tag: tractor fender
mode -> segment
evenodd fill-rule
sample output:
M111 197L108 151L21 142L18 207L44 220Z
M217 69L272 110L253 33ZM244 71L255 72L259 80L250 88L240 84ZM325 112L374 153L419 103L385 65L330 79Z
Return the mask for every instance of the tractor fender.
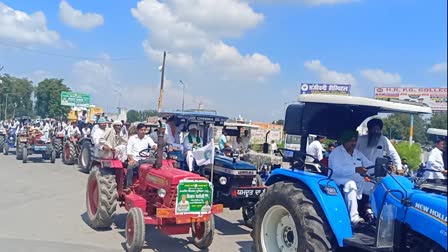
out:
M337 241L340 247L344 247L343 240L346 238L350 238L353 236L352 232L350 219L346 205L342 195L336 183L332 180L323 175L306 172L298 170L294 171L285 169L275 169L271 174L265 183L266 187L281 181L294 182L299 182L307 186L314 195L323 211ZM328 186L334 188L338 195L330 195L325 192L322 186Z

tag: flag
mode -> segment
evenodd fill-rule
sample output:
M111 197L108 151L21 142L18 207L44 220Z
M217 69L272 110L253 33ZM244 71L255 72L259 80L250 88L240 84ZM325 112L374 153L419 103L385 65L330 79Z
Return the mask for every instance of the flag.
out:
M198 166L213 164L214 160L214 152L215 154L214 147L214 143L215 142L211 141L207 145L194 151L193 150L193 155Z

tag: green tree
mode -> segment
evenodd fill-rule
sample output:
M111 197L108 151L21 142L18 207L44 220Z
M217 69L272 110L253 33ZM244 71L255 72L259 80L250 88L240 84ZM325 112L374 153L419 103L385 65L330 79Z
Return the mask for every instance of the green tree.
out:
M55 118L59 118L64 115L65 115L70 111L70 107L66 106L61 106L61 91L70 91L70 88L63 83L63 79L53 79L45 79L39 83L35 91L36 103L36 107L35 105L37 115L38 115L44 118L49 117Z
M415 143L411 145L407 141L403 141L399 143L394 145L401 159L406 158L408 162L409 167L412 169L417 169L421 162L421 154L422 150L420 145L416 143Z
M446 129L447 129L447 119L448 115L445 111L445 113L441 113L433 114L431 118L430 125L431 128Z
M391 139L403 140L407 140L409 138L410 122L410 114L396 113L398 114L392 114L383 120L384 125L383 130L384 135ZM427 142L426 133L427 124L421 116L414 115L414 133L413 140L416 142L423 143Z
M127 122L129 123L138 122L136 121L141 121L140 115L138 111L134 110L129 110L127 113Z
M28 80L24 78L17 78L6 74L0 78L0 101L1 107L0 114L0 118L4 119L5 114L4 113L6 105L6 117L8 118L20 116L33 116L32 105L32 99L33 88L32 81Z

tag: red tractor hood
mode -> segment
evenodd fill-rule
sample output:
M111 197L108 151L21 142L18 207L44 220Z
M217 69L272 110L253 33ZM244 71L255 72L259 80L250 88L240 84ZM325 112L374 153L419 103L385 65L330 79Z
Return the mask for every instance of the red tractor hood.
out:
M162 166L160 169L154 168L152 164L143 164L140 166L141 174L143 175L144 181L143 183L157 188L164 187L168 187L178 185L180 180L187 179L187 178L192 179L205 179L197 174L182 170L174 167L172 160L163 160Z

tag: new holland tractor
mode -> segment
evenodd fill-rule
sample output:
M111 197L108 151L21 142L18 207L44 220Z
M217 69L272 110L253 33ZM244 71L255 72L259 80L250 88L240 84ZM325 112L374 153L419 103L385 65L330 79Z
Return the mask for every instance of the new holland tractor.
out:
M169 235L186 234L190 233L190 228L193 238L193 244L200 249L204 249L210 246L213 240L215 227L214 220L214 214L222 212L223 208L221 204L214 204L213 193L213 187L207 179L197 174L181 170L174 167L175 160L163 159L166 154L163 149L163 135L158 135L158 149L154 154L150 148L140 151L139 156L147 158L140 162L139 168L135 171L133 184L124 189L126 177L128 171L120 160L103 160L93 157L93 166L88 178L86 198L87 213L89 224L94 228L110 228L117 206L123 206L128 212L125 231L126 239L125 247L127 251L137 252L142 250L145 240L145 225L152 225L165 234Z
M256 166L247 162L239 160L239 152L231 153L227 156L223 153L216 150L214 156L214 160L213 165L210 164L202 166L198 166L195 162L193 172L203 175L213 182L214 190L214 198L216 203L223 204L225 208L232 210L242 210L242 214L245 225L252 228L253 224L254 207L265 187L261 179L257 174L257 170ZM229 118L217 115L215 111L202 111L190 110L182 112L163 112L162 117L166 119L171 117L175 118L177 126L185 132L189 125L193 123L199 126L199 133L205 147L215 137L214 130L214 126L224 126L224 122ZM179 169L189 170L183 156L178 150L176 157Z
M406 177L394 175L388 171L388 158L379 158L375 161L374 176L367 176L366 180L375 184L369 196L374 217L373 221L352 227L344 197L339 186L332 178L332 167L327 167L317 160L313 161L319 166L306 165L304 161L307 135L312 134L324 135L331 139L338 139L344 130L356 130L364 119L382 112L427 113L431 113L431 108L394 102L382 101L365 98L328 95L301 95L297 104L289 105L286 111L284 128L287 134L302 135L301 150L280 150L286 161L291 162L291 167L284 167L274 170L266 182L267 188L260 198L255 210L255 226L251 234L255 243L255 252L296 251L334 251L338 248L350 248L357 251L447 251L447 200L446 193L432 193L422 190Z

